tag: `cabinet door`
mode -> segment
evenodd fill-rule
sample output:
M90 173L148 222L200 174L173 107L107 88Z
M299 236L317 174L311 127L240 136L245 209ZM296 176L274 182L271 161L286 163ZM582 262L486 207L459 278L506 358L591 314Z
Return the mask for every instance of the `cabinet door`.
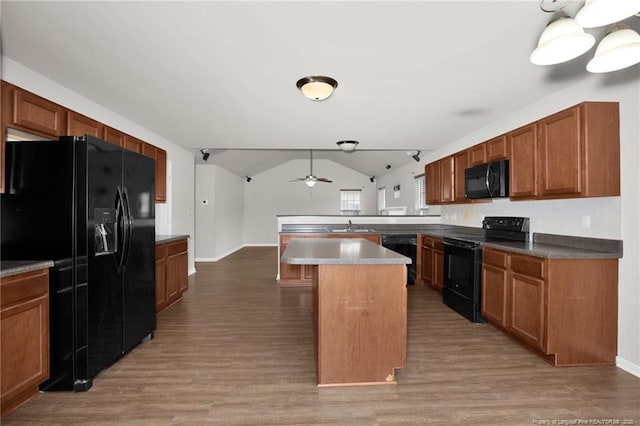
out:
M317 268L317 265L303 265L303 278L306 280L312 280L313 276L314 268Z
M104 138L104 133L103 125L97 121L72 111L68 111L67 116L67 135L80 136L87 134L99 138Z
M485 144L480 144L475 146L468 149L469 153L469 167L486 163L486 148Z
M483 264L482 271L482 315L490 321L503 327L506 326L507 308L507 270L490 265Z
M434 267L433 276L433 285L437 290L441 292L444 286L444 254L442 250L434 250L433 254L433 269Z
M141 153L146 156L155 160L155 183L156 187L155 202L166 202L166 151L145 142L141 142Z
M177 258L177 263L178 285L179 293L181 294L185 293L188 289L188 252L183 252L176 256Z
M106 141L118 146L123 147L125 142L126 135L118 130L112 128L105 125L104 130L104 134L103 139Z
M124 142L124 148L131 151L139 153L142 153L143 143L142 141L135 138L129 135L126 135Z
M49 138L54 139L65 133L65 129L66 111L63 107L29 92L2 81L2 128L12 127ZM3 140L6 135L2 134Z
M426 191L425 198L427 204L440 204L441 189L441 184L440 180L441 176L440 169L440 162L437 161L426 165L425 168L425 175L426 183L425 187Z
M280 262L280 280L300 280L302 272L302 265L284 263ZM281 245L280 250L280 254L284 253L285 249L286 249L287 245Z
M464 175L465 169L469 167L468 155L468 151L466 150L461 152L456 153L453 157L454 179L453 177L454 185L454 201L459 202L463 202L467 201L465 194L465 182Z
M423 281L427 284L433 284L433 250L431 247L427 247L423 246L422 251L422 277Z
M503 135L490 140L485 143L486 147L486 158L487 162L491 162L508 158L507 141L506 135Z
M167 302L166 295L167 291L166 282L167 284L166 275L166 260L164 259L156 262L156 312L160 311L166 306Z
M176 255L167 257L166 262L166 294L167 302L170 304L179 299L180 294L179 289L179 284L180 280L179 275L180 271L179 260L179 256Z
M454 174L453 165L453 157L449 156L439 161L440 165L440 186L441 190L440 199L441 202L452 202L454 198L453 191L453 172Z
M582 192L583 182L582 150L580 124L580 108L576 107L558 113L539 121L538 128L538 162L540 182L540 196L578 196Z
M510 153L510 199L522 199L537 197L538 193L537 154L537 149L536 134L537 136L536 124L534 123L523 127L508 134L508 141Z
M509 279L509 310L508 327L511 332L525 341L543 350L547 350L544 343L545 335L545 281L514 272L511 272Z

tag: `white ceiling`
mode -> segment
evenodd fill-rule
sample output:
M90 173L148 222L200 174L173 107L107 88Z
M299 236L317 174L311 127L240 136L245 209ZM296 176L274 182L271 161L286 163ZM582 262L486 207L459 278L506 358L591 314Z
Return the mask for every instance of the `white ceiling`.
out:
M532 65L527 58L552 15L541 12L538 0L494 1L284 1L108 2L93 1L58 2L2 1L2 54L194 152L202 148L221 149L335 149L337 140L350 139L360 140L359 150L399 150L404 162L413 161L404 150L432 151L562 88L567 82L583 78L603 78L583 71L589 55L558 67L544 68ZM321 74L331 76L340 82L335 94L324 102L306 100L294 85L300 77ZM383 174L385 169L368 172Z

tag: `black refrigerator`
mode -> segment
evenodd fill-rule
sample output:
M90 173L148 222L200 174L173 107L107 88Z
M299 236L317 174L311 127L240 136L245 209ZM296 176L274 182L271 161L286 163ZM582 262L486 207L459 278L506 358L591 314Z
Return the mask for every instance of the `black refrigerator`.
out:
M154 160L85 134L85 137L61 137L59 141L6 142L5 193L0 197L1 221L1 258L5 260L53 260L55 265L50 271L50 379L41 385L41 390L88 390L97 374L111 365L140 342L153 337L156 324L155 309L155 187Z

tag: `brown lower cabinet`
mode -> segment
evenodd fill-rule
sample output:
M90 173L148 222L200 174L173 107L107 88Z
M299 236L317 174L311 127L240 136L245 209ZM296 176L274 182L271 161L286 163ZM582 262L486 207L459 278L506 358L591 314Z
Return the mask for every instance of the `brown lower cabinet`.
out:
M0 285L0 329L0 348L1 416L5 417L30 400L40 395L38 386L49 378L49 279L48 268L2 278Z
M614 365L617 351L617 299L618 259L548 259L507 252L486 247L483 251L482 284L482 315L493 325L536 352L554 366L598 365Z
M314 268L317 268L317 265L300 265L288 264L280 262L280 271L279 278L280 286L285 287L309 287L312 285L313 273ZM280 234L280 256L284 253L289 241L294 238L363 238L380 245L381 239L380 234L368 233L350 233L346 234L340 233L331 234L315 233L296 233L294 234Z
M444 285L444 263L443 240L440 238L431 237L424 235L420 235L421 239L418 243L419 252L417 256L419 263L417 272L421 278L418 284L428 285L441 293Z
M188 243L186 238L181 240L164 243L158 243L156 246L156 312L159 313L165 310L181 299L183 294L188 290Z

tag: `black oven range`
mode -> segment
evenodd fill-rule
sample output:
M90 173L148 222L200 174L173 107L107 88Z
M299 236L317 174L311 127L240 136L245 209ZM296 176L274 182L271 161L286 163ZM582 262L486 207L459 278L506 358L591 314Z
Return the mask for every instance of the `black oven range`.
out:
M511 241L526 242L529 238L529 218L521 217L492 217L485 217L482 223L483 233L476 235L457 235L444 238L444 267L445 275L443 293L443 302L448 306L469 320L476 323L485 323L486 321L481 315L481 309L482 243L490 241Z

